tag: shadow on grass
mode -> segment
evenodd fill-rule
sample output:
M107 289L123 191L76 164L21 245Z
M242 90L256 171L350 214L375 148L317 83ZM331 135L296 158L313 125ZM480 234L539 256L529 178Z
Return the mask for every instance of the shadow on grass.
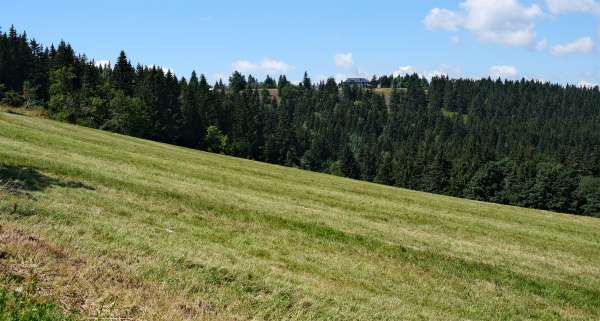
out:
M94 188L83 183L75 181L65 180L50 177L43 174L33 168L12 166L0 164L0 187L12 192L27 192L42 191L50 187L54 186L79 189L80 188L90 190L94 190Z

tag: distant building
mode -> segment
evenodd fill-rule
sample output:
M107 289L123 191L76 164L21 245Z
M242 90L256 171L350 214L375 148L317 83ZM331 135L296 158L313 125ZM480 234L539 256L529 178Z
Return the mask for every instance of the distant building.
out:
M349 78L343 83L349 86L354 86L363 88L367 88L371 87L371 85L370 81L364 78Z

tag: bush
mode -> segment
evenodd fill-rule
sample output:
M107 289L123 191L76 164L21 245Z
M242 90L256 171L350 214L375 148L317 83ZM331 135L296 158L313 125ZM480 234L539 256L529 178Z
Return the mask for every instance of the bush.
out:
M497 162L488 162L476 172L469 182L465 192L466 197L471 199L483 201L488 201L500 203L504 203L505 201L504 196L505 182L508 172L508 166L507 161L499 161Z
M342 171L341 162L339 161L329 161L325 163L326 172L325 170L325 172L332 175L341 176L343 177L344 175Z
M559 212L576 213L579 206L580 199L577 194L579 185L579 179L576 172L572 169L560 164L548 163L540 163L537 167L537 171L534 184L529 190L527 194L526 202L529 207Z
M10 106L16 107L20 107L24 105L25 100L15 92L11 90L12 91L7 91L2 99L2 103L3 103Z
M51 117L56 120L65 121L75 123L78 117L78 105L74 98L70 95L64 95L53 95L50 99L48 106Z
M207 129L207 133L205 139L205 144L208 151L218 153L227 151L229 143L228 137L222 133L218 127L214 126L209 126Z

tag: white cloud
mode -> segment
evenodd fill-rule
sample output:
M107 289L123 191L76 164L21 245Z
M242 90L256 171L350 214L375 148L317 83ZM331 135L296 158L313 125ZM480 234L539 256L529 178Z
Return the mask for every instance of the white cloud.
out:
M515 47L520 47L530 45L536 35L531 27L527 27L526 29L510 31L484 31L479 34L479 38L483 41L492 43L496 43L508 46Z
M429 13L424 19L424 23L427 28L431 30L437 30L456 31L462 26L464 22L464 18L460 15L454 12L447 9L441 8L433 8Z
M593 40L589 37L583 37L573 42L566 44L560 44L556 45L551 49L551 53L556 56L561 56L578 53L590 53L594 48L594 44Z
M393 76L396 77L406 75L411 75L418 72L416 68L412 66L402 66L397 69L397 70L393 72Z
M444 64L440 64L437 68L432 71L431 71L426 74L427 78L430 79L434 77L435 76L447 76L453 78L461 78L465 77L465 75L464 71L461 66L453 66Z
M446 70L436 69L431 71L430 71L425 74L425 78L429 79L430 80L435 77L437 77L448 76L448 72Z
M109 60L94 60L94 65L97 67L107 67L111 65L111 61Z
M157 66L164 72L162 73L168 74L166 73L171 72L173 74L175 73L173 69L169 67Z
M453 36L452 38L451 36L451 40L450 38L452 44L455 45L456 45L460 44L461 40L459 36Z
M266 71L281 72L285 72L289 71L292 67L288 64L284 62L271 59L266 59L261 63L260 67Z
M257 65L250 62L246 60L241 60L237 61L232 64L232 68L237 71L241 72L245 72L253 70L258 67Z
M467 19L465 24L465 28L475 33L481 40L494 43L498 43L509 46L525 46L530 44L535 37L534 26L534 20L542 15L542 11L538 5L522 6L518 0L467 0L461 4L461 8L467 12Z
M500 78L503 79L513 79L517 77L518 73L518 71L516 67L508 65L497 65L491 67L489 73L490 77L494 79Z
M553 14L562 14L571 12L588 13L596 15L600 15L600 5L597 1L593 0L547 0L545 1L549 11Z
M253 63L246 60L241 60L237 61L232 64L232 69L243 73L250 72L256 72L261 74L284 73L294 68L290 65L282 61L275 60L266 58L259 63Z
M581 80L578 84L577 86L579 87L586 88L593 88L599 86L596 84L585 80Z
M439 29L449 31L455 31L462 28L472 33L483 42L495 43L507 46L526 46L531 44L535 37L535 20L544 14L538 4L522 5L519 0L465 0L460 5L459 11L452 11L447 9L435 8L431 10L424 20L425 27L434 30Z
M334 55L334 62L336 66L343 68L347 68L352 67L354 63L353 61L353 57L352 53L339 53Z
M150 68L154 68L159 69L165 74L169 72L172 72L170 73L175 74L175 72L172 68L168 67L164 67L159 65L144 65L145 67Z
M421 77L426 78L430 80L434 77L444 76L461 77L463 76L462 68L457 66L453 66L442 64L432 70L420 69L413 66L402 66L392 73L394 77L408 75L417 74Z

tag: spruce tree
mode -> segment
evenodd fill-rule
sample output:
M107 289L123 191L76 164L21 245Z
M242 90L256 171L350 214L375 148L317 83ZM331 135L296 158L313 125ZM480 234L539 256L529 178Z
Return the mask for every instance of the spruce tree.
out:
M360 166L355 157L353 153L348 145L346 145L343 151L341 161L341 169L344 176L355 179L359 179L361 174Z
M375 184L376 183L388 185L394 185L395 182L394 177L392 161L392 155L388 152L384 152L382 158L378 167L377 174L374 179Z
M116 63L115 64L112 75L112 79L115 87L119 90L123 91L127 95L132 95L133 93L135 82L135 71L127 57L123 49L120 53Z

